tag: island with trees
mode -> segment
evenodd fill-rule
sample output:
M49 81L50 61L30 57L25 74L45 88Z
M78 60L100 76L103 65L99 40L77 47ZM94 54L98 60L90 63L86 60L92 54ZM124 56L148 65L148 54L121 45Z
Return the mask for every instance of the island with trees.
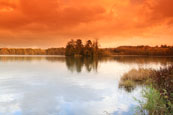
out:
M173 46L162 45L158 46L143 46L145 45L137 46L121 46L114 48L100 48L99 46L98 40L93 40L95 41L89 40L88 39L85 43L80 39L76 39L78 40L71 40L68 42L67 43L65 49L64 47L58 48L39 49L25 48L0 48L0 55L62 55L70 57L94 57L109 56L113 56L122 55L120 56L127 55L132 55L149 56L173 56Z
M95 57L99 56L99 51L98 44L97 40L93 42L90 40L86 41L85 45L84 43L83 45L82 40L78 39L76 41L72 40L68 42L66 46L66 50L65 55L68 56L72 56L76 57L76 56L91 57Z

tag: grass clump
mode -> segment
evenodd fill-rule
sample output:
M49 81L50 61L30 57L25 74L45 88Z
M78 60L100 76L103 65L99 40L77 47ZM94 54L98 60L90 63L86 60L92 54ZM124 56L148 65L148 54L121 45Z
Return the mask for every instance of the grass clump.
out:
M167 100L165 100L165 98L161 95L159 91L152 86L150 86L146 87L144 90L143 88L142 95L145 100L145 101L136 100L140 103L140 105L137 109L137 115L147 115L145 114L150 115L172 115L173 113L173 111L168 106ZM169 106L173 107L173 105L170 101Z
M143 69L134 69L123 75L123 77L121 78L119 86L124 88L128 92L132 90L138 85L144 85L147 87L143 89L142 94L144 101L136 100L140 103L140 107L139 105L138 110L137 115L173 115L173 66L168 66L170 67L160 68L159 70Z
M119 85L120 88L124 88L126 91L130 92L136 87L136 83L134 81L130 80L126 80L124 81L122 83L122 80L119 84Z
M137 85L141 85L148 84L150 81L151 76L155 73L153 73L153 70L149 69L145 69L139 68L141 69L136 70L138 69L133 69L127 73L126 72L120 80L119 86L120 88L124 88L125 90L129 92L133 90Z
M153 73L153 70L149 69L145 69L141 68L140 69L136 70L138 69L133 69L127 73L123 75L124 76L120 79L123 81L128 80L132 80L136 82L141 82L145 81L150 78L150 77Z
M136 85L135 84L132 80L125 80L124 82L120 82L120 85L128 87L132 87Z
M173 66L170 66L163 69L157 70L155 72L155 76L152 77L152 83L154 87L158 90L163 97L167 98L167 100L171 101L173 104Z
M145 102L138 101L140 102L140 103L141 113L146 114L146 112L147 111L149 115L173 115L173 66L169 66L169 67L159 69L161 70L156 70L155 69L154 74L151 78L151 86L147 86L147 88L143 90L142 94L143 98L144 96Z

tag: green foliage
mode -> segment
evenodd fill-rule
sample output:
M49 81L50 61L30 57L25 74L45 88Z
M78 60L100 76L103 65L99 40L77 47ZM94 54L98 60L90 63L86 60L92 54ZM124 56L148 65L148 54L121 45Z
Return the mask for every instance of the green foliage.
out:
M140 105L137 109L137 114L139 115L139 114L143 115L147 114L152 115L172 115L173 113L172 108L171 108L172 109L168 108L167 101L163 98L158 90L156 90L153 86L150 86L146 87L144 90L143 88L142 95L145 100L143 101L137 100L140 104ZM173 105L170 101L169 103L171 107L173 107Z
M152 83L155 88L159 90L159 91L163 97L167 97L167 100L171 101L173 104L173 94L172 96L173 90L173 66L168 67L163 69L158 70L160 71L155 71L155 76L152 77L152 79L153 83Z
M172 115L173 113L173 66L169 66L169 67L162 68L159 70L144 69L140 69L136 70L137 69L133 69L127 73L125 73L121 79L119 86L124 88L128 92L132 90L138 85L143 85L143 84L147 87L143 89L142 94L144 101L137 100L140 104L140 106L138 108L137 114L158 115Z
M140 112L144 114L146 114L146 110L150 115L172 115L173 113L173 66L170 66L159 70L155 70L154 73L154 74L151 78L151 86L147 86L147 88L143 90L142 95L145 99L143 102L138 100L139 103L140 101Z

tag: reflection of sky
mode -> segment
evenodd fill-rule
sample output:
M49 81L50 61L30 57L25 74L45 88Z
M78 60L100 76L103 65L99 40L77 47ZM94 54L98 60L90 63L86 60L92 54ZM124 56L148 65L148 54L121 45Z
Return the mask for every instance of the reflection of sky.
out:
M66 67L65 62L51 62L44 60L40 61L32 61L28 62L26 61L0 62L0 115L106 115L107 113L124 115L129 115L134 113L134 109L137 104L132 97L139 97L141 89L139 88L135 89L135 91L128 93L125 91L118 88L118 82L121 76L133 68L138 68L140 65L134 64L130 64L120 63L115 61L107 62L103 62L99 64L98 72L91 72L83 71L80 73L70 72ZM158 64L142 65L139 67L149 68L153 68L158 69L160 66L159 62Z

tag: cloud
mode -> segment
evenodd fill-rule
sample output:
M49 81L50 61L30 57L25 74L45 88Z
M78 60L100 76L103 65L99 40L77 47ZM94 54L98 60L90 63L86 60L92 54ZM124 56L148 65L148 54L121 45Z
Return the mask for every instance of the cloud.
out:
M104 13L104 8L101 7L96 5L96 6L91 7L81 6L75 7L77 6L66 6L61 3L61 4L56 0L52 0L50 1L46 0L42 0L40 3L40 0L29 0L31 1L25 0L21 0L18 6L14 4L11 4L17 7L12 11L10 12L1 12L0 15L4 17L0 20L1 24L1 28L6 28L11 29L17 29L21 27L21 26L28 29L31 29L26 27L35 26L40 26L40 29L47 27L48 29L52 29L52 28L56 30L60 29L62 27L70 26L74 25L76 26L81 23L87 23L94 20L96 20L98 19L100 14ZM1 3L1 7L2 7L4 3L5 2ZM6 9L8 8L9 9L6 5L5 7ZM8 4L8 3L9 2L5 3Z
M151 7L151 12L152 16L151 14L152 19L156 21L161 21L159 22L164 21L169 21L167 22L172 21L173 21L173 14L172 10L173 12L172 4L173 6L173 1L171 0L156 0L154 5L150 5Z
M159 34L158 37L163 37L163 34L172 36L173 32L169 32L172 27L173 17L172 9L173 1L171 0L122 0L124 1L116 0L78 0L29 0L0 0L0 32L5 31L10 32L13 39L23 44L20 39L26 39L24 40L29 39L35 41L35 39L43 39L45 35L48 39L43 41L47 41L51 38L58 39L67 39L75 37L73 36L79 37L84 36L88 38L94 37L92 38L98 37L103 40L108 37L112 40L124 39L122 40L128 39L127 40L135 37L146 38L152 38L154 34L159 33L164 31L166 33ZM1 38L5 35L8 40L9 36L5 33L0 34ZM33 43L29 45L38 45ZM4 42L4 44L8 44L8 42ZM156 42L153 38L153 42L157 43ZM24 37L25 34L28 37ZM5 40L3 41L9 41Z

